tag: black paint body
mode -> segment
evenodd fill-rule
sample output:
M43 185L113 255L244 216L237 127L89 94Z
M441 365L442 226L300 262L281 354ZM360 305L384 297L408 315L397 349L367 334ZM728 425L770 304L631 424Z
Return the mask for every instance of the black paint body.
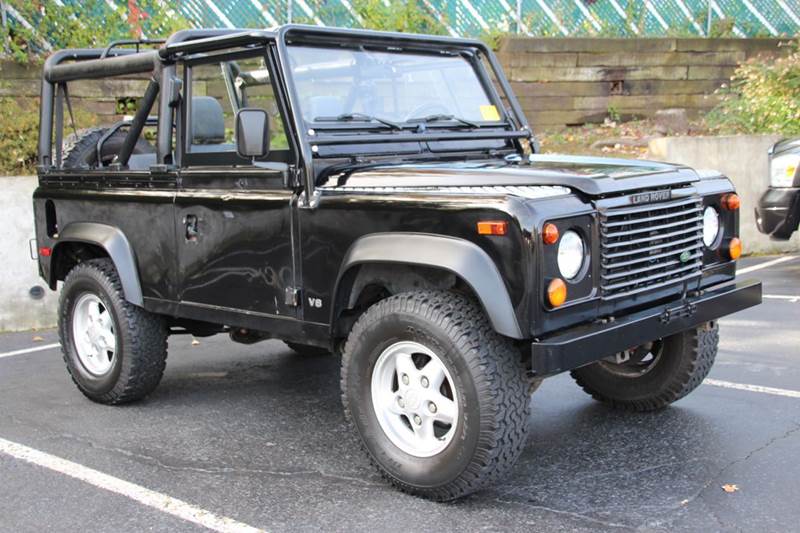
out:
M446 128L422 134L374 132L370 135L310 138L293 108L292 86L280 53L292 39L453 50L480 56L495 67L496 59L480 42L364 32L286 27L277 32L176 33L158 53L163 64L154 72L172 75L183 54L235 50L242 45L263 47L282 117L288 126L290 149L284 163L268 165L202 166L184 164L181 102L173 103L169 79L159 79L161 89L157 163L147 171L122 168L63 169L54 164L48 143L40 143L40 186L34 196L38 246L52 251L52 256L39 255L40 272L53 289L72 263L104 251L102 243L61 239L71 224L86 223L117 228L125 241L116 243L119 250L129 250L138 280L144 309L171 317L173 326L200 333L226 327L313 345L332 346L347 333L364 295L379 289L430 287L470 291L482 303L497 330L529 346L576 328L593 328L596 321L681 305L710 287L717 289L735 278L735 264L719 249L703 251L702 276L613 301L601 295L600 219L605 211L644 201L654 189L653 202L677 191L706 205L719 205L721 195L733 191L730 181L720 175L702 178L690 169L665 164L607 159L525 156L522 140L531 133L501 71L493 73L510 106L501 124L474 132ZM568 282L568 300L562 308L551 309L546 300L546 284L558 274L556 247L543 244L540 233L546 222L556 223L560 231L578 230L586 241L589 265L580 281ZM551 348L537 364L535 348L532 369L544 374L578 366L573 351ZM56 70L57 61L45 69L43 119L54 110L58 120L59 101L48 81L80 74L75 68ZM506 235L478 235L478 221L506 221ZM738 233L738 212L722 212L725 241ZM702 316L706 321L730 312L707 297ZM114 68L141 69L153 55L136 62L121 53ZM177 120L177 147L164 132L166 116ZM668 330L648 321L646 337L657 338ZM754 305L761 292L750 287L741 303ZM88 62L87 75L98 77L101 59ZM616 346L625 344L624 328L610 332ZM600 337L594 359L606 356ZM391 243L421 243L400 250ZM42 124L45 135L53 130L52 124ZM369 235L372 256L364 252ZM562 362L552 364L554 352Z

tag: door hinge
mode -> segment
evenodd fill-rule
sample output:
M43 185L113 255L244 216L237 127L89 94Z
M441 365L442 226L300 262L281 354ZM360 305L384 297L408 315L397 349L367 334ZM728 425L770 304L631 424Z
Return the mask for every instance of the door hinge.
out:
M293 307L298 307L300 303L300 289L295 287L287 287L285 290L285 305Z

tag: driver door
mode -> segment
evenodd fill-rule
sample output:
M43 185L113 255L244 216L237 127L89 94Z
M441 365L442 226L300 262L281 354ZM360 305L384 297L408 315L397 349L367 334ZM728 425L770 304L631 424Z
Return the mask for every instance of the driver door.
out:
M286 298L286 291L296 284L293 264L292 213L296 198L294 192L285 185L290 154L269 78L265 78L264 50L258 55L250 54L232 61L185 64L181 146L183 150L175 218L179 255L178 274L181 312L183 316L219 322L221 314L230 314L229 324L237 324L236 316L275 318L296 317L296 308ZM254 163L238 156L232 131L235 111L243 106L267 109L271 125L271 152L264 158ZM250 87L243 81L248 75L252 83ZM258 79L249 73L260 72Z

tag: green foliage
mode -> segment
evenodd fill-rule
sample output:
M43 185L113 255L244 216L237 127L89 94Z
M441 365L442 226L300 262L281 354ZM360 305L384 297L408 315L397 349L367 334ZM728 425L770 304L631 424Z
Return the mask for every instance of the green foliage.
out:
M706 124L718 133L776 133L790 135L800 134L800 50L796 48L793 52L787 56L767 61L759 57L747 61L736 70L729 86L725 86L719 91L722 96L722 102L706 116Z
M13 98L5 97L0 97L0 174L16 174L31 173L36 164L39 120L38 109L35 105L20 103Z
M389 0L385 3L381 0L354 0L352 4L354 9L362 19L364 28L376 30L442 35L446 34L446 28L444 23L433 16L420 0Z
M34 28L28 29L16 23L0 28L5 53L18 62L25 63L37 59L46 51L42 40L46 39L54 49L65 48L103 47L113 40L143 37L154 38L166 36L178 30L189 26L188 22L165 2L158 0L138 0L123 7L113 8L103 0L84 0L78 4L60 4L53 0L10 0L9 2Z
M34 99L6 97L0 97L0 175L13 175L34 173L37 159L38 143L39 111L38 100ZM97 119L93 114L79 108L74 108L75 125L79 129L95 126ZM71 131L70 120L67 114L65 118L66 127L65 135Z

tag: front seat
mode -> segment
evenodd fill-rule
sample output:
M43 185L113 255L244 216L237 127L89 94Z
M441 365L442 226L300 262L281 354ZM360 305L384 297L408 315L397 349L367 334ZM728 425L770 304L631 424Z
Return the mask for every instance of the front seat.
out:
M212 152L235 151L235 145L225 143L225 122L223 108L217 99L210 96L194 96L191 102L191 126L192 152Z

